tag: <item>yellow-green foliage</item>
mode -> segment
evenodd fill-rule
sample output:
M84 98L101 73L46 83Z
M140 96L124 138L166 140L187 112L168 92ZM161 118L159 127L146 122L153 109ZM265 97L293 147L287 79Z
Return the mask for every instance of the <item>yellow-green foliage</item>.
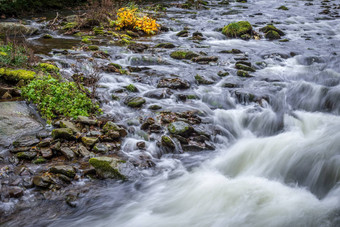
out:
M7 68L0 68L0 77L5 79L5 80L13 82L17 82L21 80L25 80L25 81L34 79L36 74L35 72L26 70L20 69L15 70Z
M39 69L41 69L46 72L52 72L50 73L54 72L57 73L59 72L59 68L57 66L47 63L39 63L38 66Z

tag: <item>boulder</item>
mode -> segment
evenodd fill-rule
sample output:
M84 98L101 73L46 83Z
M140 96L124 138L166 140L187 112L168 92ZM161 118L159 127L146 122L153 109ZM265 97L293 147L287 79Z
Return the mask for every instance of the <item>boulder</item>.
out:
M34 159L37 155L37 152L31 151L27 151L29 152L20 152L16 154L18 155L16 155L18 159L30 160Z
M186 59L189 60L191 59L199 56L200 55L192 51L175 51L171 53L170 56L172 58L180 60Z
M88 147L92 147L98 142L98 138L94 137L82 137L82 139L81 139L84 145Z
M103 126L103 130L106 134L107 133L110 131L115 131L119 133L119 136L124 137L127 135L127 131L123 128L117 125L111 121L109 121Z
M83 116L78 116L77 121L77 122L88 125L95 125L97 122L97 120L90 119L89 117Z
M107 153L109 150L108 146L102 143L98 143L93 147L93 151L97 153Z
M125 101L124 103L128 106L130 107L137 108L142 106L146 101L144 98L140 97L128 97Z
M95 169L98 175L103 178L112 178L125 179L125 176L120 173L119 166L119 165L124 162L120 160L112 157L94 157L89 160L89 162Z
M69 121L63 120L61 121L60 122L60 127L63 128L71 129L73 133L80 133L80 131L75 124Z
M253 31L251 24L247 21L240 21L238 22L230 23L222 29L222 33L228 37L233 38L241 38L245 37L245 39L247 35L250 36L252 35L252 31Z
M0 25L0 34L5 34L8 36L18 36L22 35L27 36L35 34L37 31L37 29L29 26L18 23L12 22L1 22Z
M66 147L61 147L60 151L68 160L72 160L75 156L75 154L70 148Z

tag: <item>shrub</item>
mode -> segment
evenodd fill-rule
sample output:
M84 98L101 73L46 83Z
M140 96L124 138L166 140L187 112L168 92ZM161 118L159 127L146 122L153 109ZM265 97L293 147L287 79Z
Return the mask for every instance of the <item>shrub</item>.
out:
M42 115L45 118L49 121L60 115L68 117L87 116L100 110L98 106L93 104L90 98L83 92L78 89L76 83L72 82L63 82L50 76L39 78L33 80L27 85L22 88L22 96L32 102L36 104Z
M127 8L122 8L118 10L117 17L117 19L114 24L117 28L117 30L126 29L137 30L141 30L150 35L151 34L156 34L154 33L158 31L159 26L160 25L156 23L156 20L151 18L147 16L142 16L138 15L138 8L132 7L125 7Z

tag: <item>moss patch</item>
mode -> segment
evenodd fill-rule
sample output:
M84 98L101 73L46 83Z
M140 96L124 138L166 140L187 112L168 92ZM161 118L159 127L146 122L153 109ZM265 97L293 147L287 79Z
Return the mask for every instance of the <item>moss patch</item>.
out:
M251 25L248 21L240 21L238 22L230 23L222 29L222 33L228 37L234 38L239 37L240 37L243 35L247 34L251 35L252 30L252 26Z
M10 82L17 82L21 80L27 81L35 78L36 74L35 72L22 69L13 70L13 69L4 68L0 68L0 78L2 78Z

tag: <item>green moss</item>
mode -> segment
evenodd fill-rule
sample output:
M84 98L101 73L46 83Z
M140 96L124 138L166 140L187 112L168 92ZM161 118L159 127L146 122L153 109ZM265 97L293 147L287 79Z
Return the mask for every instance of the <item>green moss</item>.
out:
M195 57L197 57L200 55L196 53L191 51L175 51L171 53L170 56L171 57L175 59L180 59L178 60L185 59L189 60Z
M288 8L287 7L282 5L283 6L281 6L276 9L283 10L288 10Z
M87 47L89 48L88 49L92 51L95 51L99 50L99 47L95 45L91 45Z
M104 33L104 28L102 27L94 27L93 30L94 34L97 35L104 35L105 31Z
M237 76L242 77L251 77L249 73L245 71L241 70L238 70L237 72Z
M47 160L45 158L41 157L38 157L31 162L34 164L42 164L46 162Z
M247 21L240 21L238 22L230 23L222 29L222 33L228 37L241 37L241 36L246 34L251 35L252 29L252 28L251 24Z
M280 40L278 41L280 42L289 42L289 39L282 39Z
M122 69L122 66L116 63L109 63L109 65L111 65L115 67L117 69Z
M53 37L49 34L44 34L42 37L42 38L47 39L52 39Z
M66 23L62 28L64 30L69 30L73 29L78 26L78 23L76 22L68 22L70 23Z
M128 91L133 92L137 92L138 90L133 84L129 84L126 88Z
M274 31L275 30L271 30L269 31L265 34L265 38L269 39L270 40L280 39L281 37L278 32Z
M283 31L279 30L279 29L272 25L266 25L266 26L260 29L260 31L266 33L270 31L274 31L276 32L281 36L285 35Z
M124 34L123 33L120 37L123 39L132 40L132 37L128 35Z
M44 71L49 72L53 72L57 73L59 72L59 68L57 66L47 63L39 63L38 66L38 68L43 70Z
M81 42L82 42L86 44L91 44L92 43L91 39L95 37L92 36L83 36Z
M199 98L195 95L187 95L187 97L186 95L187 99L197 99Z
M99 175L105 178L113 178L126 179L126 177L119 172L118 167L119 163L123 163L123 161L120 161L120 160L108 157L97 157L89 159L89 162L96 170Z
M26 70L20 69L15 70L6 68L0 68L0 78L2 78L8 81L13 82L18 82L21 80L27 81L35 78L36 74L35 72Z
M244 64L237 63L235 66L236 66L236 69L240 69L245 71L254 72L256 72L254 71L256 70L251 67Z

